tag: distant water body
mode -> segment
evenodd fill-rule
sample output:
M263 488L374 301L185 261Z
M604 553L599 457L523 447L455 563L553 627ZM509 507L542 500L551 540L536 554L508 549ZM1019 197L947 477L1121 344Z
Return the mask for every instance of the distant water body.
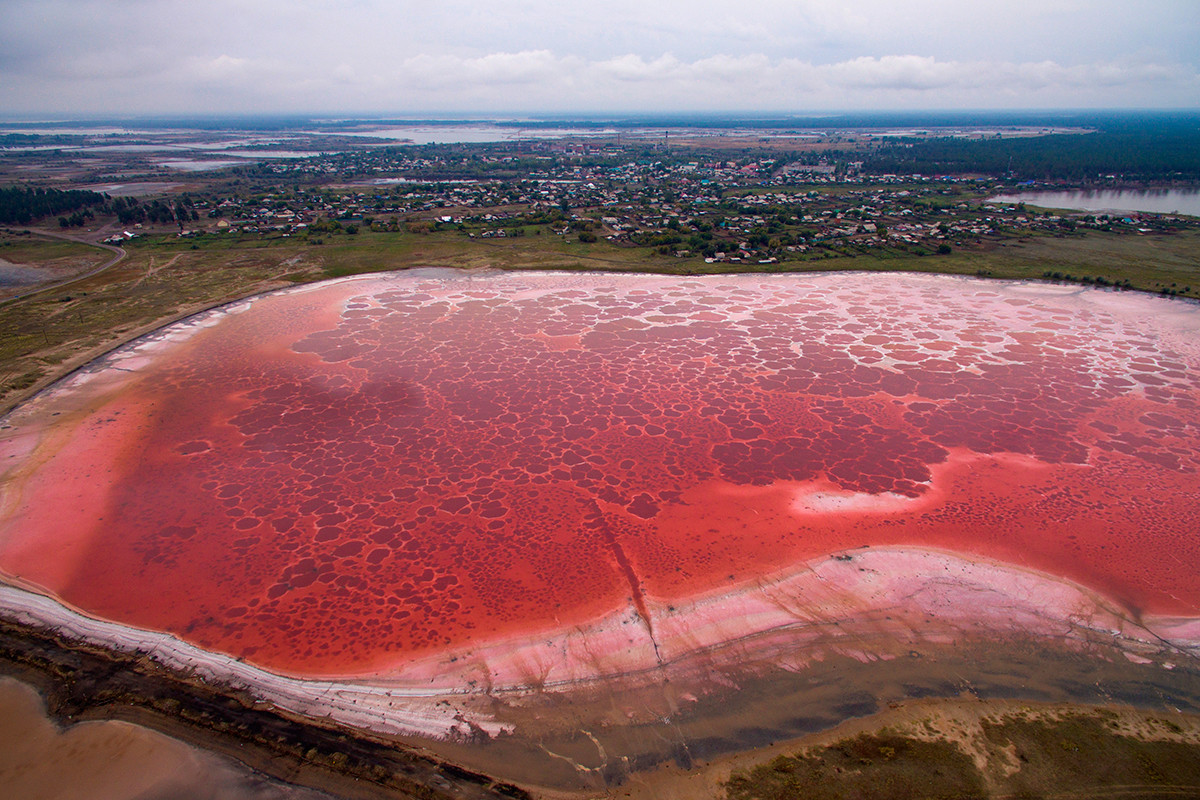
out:
M1200 217L1200 189L1147 189L1143 190L1116 190L1094 191L1088 190L1033 192L1000 195L989 199L994 202L1025 203L1042 207L1104 212L1121 211L1127 212L1176 213Z
M584 129L562 128L532 129L503 127L488 125L465 125L399 126L389 125L364 130L342 131L340 135L396 140L418 145L439 144L487 143L533 139L553 139L569 137L594 137L615 135L615 129Z

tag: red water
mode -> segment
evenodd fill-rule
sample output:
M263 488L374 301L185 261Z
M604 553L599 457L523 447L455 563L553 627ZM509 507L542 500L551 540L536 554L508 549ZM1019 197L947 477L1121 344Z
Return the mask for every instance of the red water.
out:
M268 297L162 352L113 391L68 393L43 445L6 479L23 493L0 520L0 568L100 616L159 629L285 672L320 675L362 672L484 638L575 624L618 608L731 586L811 557L862 545L914 542L1031 566L1090 585L1133 611L1195 615L1200 609L1200 546L1194 506L1200 494L1200 366L1186 336L1174 338L1140 309L1124 313L1114 301L1093 308L1078 298L1034 297L962 280L851 275L808 280L502 276L442 280L402 275Z

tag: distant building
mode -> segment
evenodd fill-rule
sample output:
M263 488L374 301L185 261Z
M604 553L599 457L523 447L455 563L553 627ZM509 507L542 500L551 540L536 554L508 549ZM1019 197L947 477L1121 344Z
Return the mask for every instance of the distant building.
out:
M832 175L836 170L836 166L824 164L813 165L792 163L785 167L780 173L784 175L803 174L811 174Z

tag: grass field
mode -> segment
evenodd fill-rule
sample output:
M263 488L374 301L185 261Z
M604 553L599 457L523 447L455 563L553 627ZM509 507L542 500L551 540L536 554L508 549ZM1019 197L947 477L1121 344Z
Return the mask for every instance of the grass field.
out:
M770 265L705 263L703 259L658 255L653 249L615 245L605 240L587 244L530 227L528 235L504 239L470 239L456 230L421 234L364 231L355 235L329 235L319 246L302 237L214 234L185 239L170 235L133 240L127 247L128 258L98 276L0 305L0 410L6 411L48 383L114 346L198 310L283 285L354 274L419 267L623 271L675 274L708 274L734 271L805 272L839 270L921 271L1015 279L1040 279L1055 272L1073 280L1102 278L1113 283L1127 280L1137 289L1154 292L1175 290L1185 295L1200 290L1200 231L1190 230L1167 235L1138 235L1097 232L1013 239L940 255L921 256L883 252L789 261ZM81 244L5 234L0 236L0 259L28 265L98 264L110 254Z
M1188 729L1169 719L1083 709L1063 712L1025 711L984 717L967 726L945 726L953 734L943 735L929 719L924 730L887 730L861 734L788 755L779 755L767 763L734 772L725 784L727 800L815 800L859 797L880 800L911 798L995 798L1104 797L1147 798L1200 796L1200 746L1193 720L1187 720Z
M108 261L112 256L112 252L81 243L32 235L0 231L0 301L20 294L42 283L52 283L93 269Z
M79 259L97 263L107 258L103 251L80 243L48 239L33 235L21 235L2 231L0 235L0 259L16 264L44 265L70 259Z
M0 305L0 403L5 410L48 383L107 350L170 321L207 307L287 283L287 279L315 279L322 276L321 270L307 265L302 248L282 249L233 248L219 254L198 251L149 247L131 250L128 258L102 274L62 287ZM54 242L48 248L58 251L60 243ZM108 252L95 249L106 259Z

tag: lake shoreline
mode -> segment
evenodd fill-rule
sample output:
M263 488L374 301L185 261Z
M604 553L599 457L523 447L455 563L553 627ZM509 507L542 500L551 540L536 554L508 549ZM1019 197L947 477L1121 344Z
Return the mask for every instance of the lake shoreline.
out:
M1139 215L1200 216L1200 189L1193 183L1183 186L1145 186L1089 188L1057 188L1041 186L1024 191L1009 192L987 198L987 203L1004 204L1024 204L1040 208L1060 209L1079 214Z
M145 726L184 742L235 759L259 771L291 783L354 798L390 797L422 791L427 798L526 798L524 791L436 759L418 748L330 722L291 713L259 702L248 693L164 666L142 653L124 653L65 639L53 632L0 619L0 672L34 687L45 700L49 716L64 726L87 720L117 719Z
M102 718L132 721L236 758L290 781L306 771L346 767L354 778L376 780L376 765L395 763L394 748L424 764L431 779L465 768L471 787L497 779L532 792L583 795L642 780L646 772L756 752L766 743L813 735L912 699L961 696L1067 703L1120 703L1200 714L1200 665L1195 622L1128 618L1107 600L1030 571L967 561L934 551L868 548L806 565L793 580L768 581L731 597L696 597L695 609L679 606L675 619L703 618L708 623L672 634L672 619L660 616L657 628L665 664L639 668L619 652L607 676L555 683L512 643L500 643L481 663L511 685L466 686L474 666L465 664L455 689L453 656L405 678L410 690L385 682L294 681L262 672L262 684L247 679L252 668L212 654L201 661L183 660L157 640L122 637L117 647L100 637L109 628L67 623L67 608L56 623L44 611L39 625L0 623L0 669L38 684L54 714L65 721ZM871 588L854 617L825 609L826 619L797 624L791 613L778 614L797 595L819 608L865 579ZM398 690L388 721L370 711L372 696L391 697ZM629 629L617 619L599 628L597 643ZM350 742L358 761L328 762ZM434 723L439 712L451 715L422 736L404 735ZM913 580L920 574L940 575L932 589ZM415 690L433 676L441 687ZM749 621L756 634L736 635Z
M976 552L980 545L925 547L933 538L903 547L872 540L871 548L824 544L819 556L798 555L777 575L778 560L736 580L724 568L702 587L629 581L637 597L601 616L566 620L563 633L516 615L520 626L438 649L431 658L409 655L377 673L312 680L279 676L244 660L149 630L191 630L181 626L105 622L48 597L22 603L0 589L9 610L16 608L59 645L75 649L81 639L110 664L85 674L52 665L48 674L70 675L52 706L72 717L91 713L178 714L207 735L264 748L265 761L296 759L299 749L263 742L247 720L303 747L310 722L322 736L333 730L334 749L306 748L300 761L375 779L376 753L352 761L336 742L407 742L417 753L439 752L438 770L466 768L474 776L496 775L543 791L585 792L622 785L673 759L682 769L704 757L752 750L802 731L823 729L914 697L953 696L965 691L987 698L1021 697L1124 702L1197 709L1196 657L1200 634L1192 597L1169 595L1175 606L1151 603L1093 575L1071 573L1067 562L1038 561L1027 548ZM775 507L748 486L728 490L741 499L729 518L741 523L776 507L828 534L831 512L875 515L908 512L943 502L947 478L1008 465L1017 481L1041 481L1048 472L1032 460L980 447L973 457L951 447L917 498L886 491L853 492L819 482L782 482ZM1128 389L1127 377L1161 386L1154 360L1137 357L1136 368L1096 373ZM165 332L112 357L133 368L158 344L184 334ZM1147 352L1178 336L1192 353L1190 318L1163 327L1160 341L1136 343ZM1020 310L1042 294L1067 299L1075 292L1021 284L1009 304ZM1146 562L1154 568L1185 551L1176 544ZM1184 380L1183 357L1162 367L1162 374ZM304 733L277 734L280 716ZM1117 300L1108 294L1084 298L1105 308ZM10 649L36 664L39 657L15 643ZM695 530L695 520L681 516L679 530ZM97 692L76 689L79 673ZM1025 332L1027 320L1012 318L1011 328ZM1170 309L1144 299L1161 317Z
M736 751L695 747L689 755L646 763L634 773L615 764L606 768L579 762L567 769L579 778L574 788L535 781L497 782L476 765L457 758L466 745L427 747L281 711L255 702L250 694L168 670L147 657L113 652L0 620L0 672L34 687L45 700L50 717L63 726L93 720L119 720L151 729L203 750L234 759L274 779L343 797L367 800L415 795L433 800L487 800L610 796L619 787L634 797L720 798L721 783L733 772L797 750L834 743L856 735L902 730L905 722L933 720L928 734L962 744L961 719L1020 712L1045 720L1071 715L1118 717L1131 725L1149 719L1170 719L1194 739L1200 736L1200 708L1179 711L1105 694L1105 688L1145 671L1141 665L1113 663L1113 682L1099 679L1088 697L1066 702L1011 696L999 685L946 684L945 697L895 697L804 733L786 735L787 726L778 728L772 737ZM943 673L950 678L967 663L977 663L988 649L960 643L963 660L955 662L952 649L926 659L881 666L896 676ZM779 676L747 679L746 688L774 693L776 704L786 704L795 692L812 693L806 682L779 683ZM880 669L844 660L829 664L824 676L858 684L871 673L878 686ZM1017 676L1039 662L1048 674L1057 670L1046 649L1034 648L1018 661ZM544 739L545 747L564 749L574 737ZM514 750L501 748L489 760L514 758ZM1012 665L995 665L997 670L1008 670Z

